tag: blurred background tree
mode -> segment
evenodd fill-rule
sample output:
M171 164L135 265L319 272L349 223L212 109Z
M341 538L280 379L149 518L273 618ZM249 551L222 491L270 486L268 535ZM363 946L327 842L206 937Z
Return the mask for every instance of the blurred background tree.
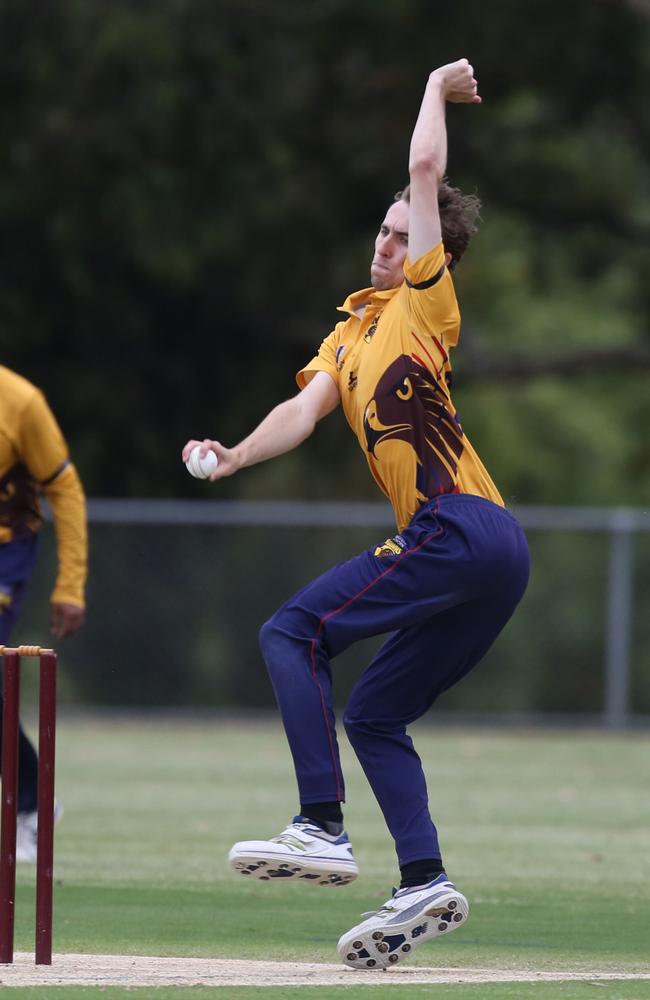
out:
M367 284L372 241L386 205L406 178L408 141L427 74L436 65L466 55L475 64L484 104L449 109L451 181L482 196L484 223L457 278L464 323L454 396L465 427L507 498L521 502L642 503L650 489L648 301L650 297L647 79L650 11L643 0L504 1L495 5L469 0L443 6L422 0L141 0L49 0L0 0L1 256L0 278L0 360L43 386L64 428L89 494L109 496L206 496L179 463L179 449L188 436L214 436L233 444L276 402L294 392L293 373L307 361L338 318L334 308L350 290ZM320 427L312 445L220 485L218 496L375 498L376 490L339 414Z
M455 401L466 429L507 499L519 503L646 505L650 487L649 186L648 182L650 3L630 0L463 0L445 5L427 0L65 0L0 0L0 248L0 361L33 379L50 397L90 496L380 499L341 414L330 416L302 449L212 487L192 480L178 460L187 437L217 436L228 445L243 437L274 403L296 391L294 377L338 319L335 307L349 291L367 284L373 240L386 207L406 179L409 139L428 73L435 66L467 55L476 67L483 105L449 108L449 180L483 198L483 224L456 276L464 328L455 365ZM65 647L62 700L125 705L269 705L273 698L257 648L257 628L279 602L313 574L376 540L376 530L286 530L92 525L88 626ZM598 712L603 700L604 605L609 549L603 536L532 536L535 572L525 603L482 669L444 700L448 709ZM45 533L44 558L17 641L41 637L54 568L53 534ZM638 615L632 632L634 710L650 706L647 617ZM337 665L338 696L348 689L371 651L357 647ZM636 542L638 608L648 603L647 535Z

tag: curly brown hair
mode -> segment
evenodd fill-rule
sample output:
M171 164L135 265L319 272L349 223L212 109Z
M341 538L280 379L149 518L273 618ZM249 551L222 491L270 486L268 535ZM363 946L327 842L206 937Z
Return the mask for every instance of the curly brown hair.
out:
M444 249L452 255L451 267L458 263L468 246L472 235L477 231L477 223L480 217L481 202L476 195L465 195L457 188L452 187L444 178L438 190L438 200ZM410 184L396 193L394 200L410 203Z

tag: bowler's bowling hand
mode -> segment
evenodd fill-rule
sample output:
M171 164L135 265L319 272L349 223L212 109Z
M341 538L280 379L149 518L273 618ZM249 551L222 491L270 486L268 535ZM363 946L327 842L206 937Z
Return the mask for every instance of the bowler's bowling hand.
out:
M474 73L474 69L467 59L462 59L453 63L447 64L435 70L432 76L439 80L442 86L445 100L456 103L482 103L477 91L478 85Z

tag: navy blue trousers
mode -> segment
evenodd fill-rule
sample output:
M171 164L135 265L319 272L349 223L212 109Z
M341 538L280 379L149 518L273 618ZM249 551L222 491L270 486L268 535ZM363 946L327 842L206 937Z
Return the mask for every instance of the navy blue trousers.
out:
M408 725L423 715L440 694L456 683L478 663L504 627L524 593L529 575L528 545L521 527L509 512L485 499L462 493L440 497L425 504L391 547L374 547L326 572L289 599L260 630L261 647L280 709L293 758L302 803L344 801L345 796L332 701L331 659L362 637L391 633L353 688L343 719L346 731L376 797L395 842L399 863L441 856L437 832L429 812L427 788L421 762L406 731Z
M23 605L27 587L34 568L38 547L38 535L31 535L0 545L0 645L9 645L12 631ZM34 812L37 806L37 776L38 762L36 752L21 725L19 732L18 800L17 807L19 812ZM2 699L0 695L0 739L2 731Z

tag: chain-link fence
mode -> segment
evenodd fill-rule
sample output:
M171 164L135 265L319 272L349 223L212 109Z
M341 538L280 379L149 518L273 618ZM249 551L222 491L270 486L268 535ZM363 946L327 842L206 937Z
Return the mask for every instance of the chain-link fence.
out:
M94 705L211 708L270 707L275 703L258 647L258 629L280 603L312 577L394 532L391 511L385 504L241 503L222 501L93 501L89 505L91 556L87 624L78 635L61 643L61 703ZM650 603L650 514L633 509L527 508L515 510L529 537L533 568L529 590L510 624L477 670L440 700L439 710L516 717L574 715L620 727L650 715L650 617L642 612ZM47 625L49 594L55 571L53 532L44 531L40 565L13 641L48 642ZM340 705L380 640L360 643L334 661L335 697Z

